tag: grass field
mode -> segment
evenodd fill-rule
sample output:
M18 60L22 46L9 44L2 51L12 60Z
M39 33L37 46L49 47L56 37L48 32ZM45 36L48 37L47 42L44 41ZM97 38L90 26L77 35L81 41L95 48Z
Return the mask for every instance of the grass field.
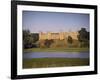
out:
M89 51L89 48L32 48L28 49L25 49L22 51L27 52L78 52L85 51Z
M85 59L75 58L37 58L33 59L23 59L23 68L40 68L53 67L58 67L71 66L84 66L89 65L89 59Z

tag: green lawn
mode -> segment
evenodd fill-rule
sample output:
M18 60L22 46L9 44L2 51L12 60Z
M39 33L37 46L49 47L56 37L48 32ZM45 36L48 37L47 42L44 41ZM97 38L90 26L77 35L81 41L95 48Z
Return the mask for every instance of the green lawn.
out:
M78 52L85 51L89 51L89 48L32 48L28 49L25 49L22 51L27 52Z
M85 59L75 58L37 58L33 59L23 59L23 68L40 68L53 67L58 67L71 66L84 66L89 65L89 59Z

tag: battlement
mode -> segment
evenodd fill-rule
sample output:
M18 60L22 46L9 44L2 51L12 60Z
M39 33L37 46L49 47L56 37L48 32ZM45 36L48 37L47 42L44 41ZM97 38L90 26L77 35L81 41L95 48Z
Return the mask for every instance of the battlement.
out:
M61 32L57 33L51 32L43 33L45 32L40 32L39 35L39 40L43 40L48 39L48 40L52 39L56 39L63 40L67 38L69 36L73 37L71 38L77 40L78 40L77 35L78 37L78 32Z

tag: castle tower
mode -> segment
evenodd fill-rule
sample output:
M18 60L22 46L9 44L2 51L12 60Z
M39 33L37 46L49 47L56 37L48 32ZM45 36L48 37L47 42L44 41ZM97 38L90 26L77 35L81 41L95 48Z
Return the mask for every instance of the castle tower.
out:
M46 33L40 32L39 35L39 40L43 40L47 38L46 35L47 37Z
M61 40L65 39L64 38L64 32L61 32L59 33L60 39Z
M42 40L42 32L39 32L39 40Z
M48 32L47 35L47 39L50 40L51 38L51 32Z

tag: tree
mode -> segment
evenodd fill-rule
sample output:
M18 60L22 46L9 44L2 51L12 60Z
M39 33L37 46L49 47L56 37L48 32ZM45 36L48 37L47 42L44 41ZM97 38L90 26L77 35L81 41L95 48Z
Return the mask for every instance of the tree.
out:
M45 43L45 46L49 48L50 46L54 41L52 39L50 40L46 39L44 45Z
M79 35L78 34L78 39L81 44L80 46L83 47L89 47L89 32L87 32L85 28L80 28L82 29L78 31Z
M24 42L24 48L31 48L32 46L33 38L29 36L27 37L25 37Z
M39 34L37 33L31 33L32 39L33 37L33 42L36 43L39 39Z
M67 43L68 41L68 47L72 47L73 40L71 36L68 36Z
M23 40L30 35L30 31L28 30L23 30Z
M33 39L31 35L29 30L23 30L23 47L26 48L31 48L32 47Z
M72 44L73 40L71 36L68 36L68 40L67 38L68 43Z

